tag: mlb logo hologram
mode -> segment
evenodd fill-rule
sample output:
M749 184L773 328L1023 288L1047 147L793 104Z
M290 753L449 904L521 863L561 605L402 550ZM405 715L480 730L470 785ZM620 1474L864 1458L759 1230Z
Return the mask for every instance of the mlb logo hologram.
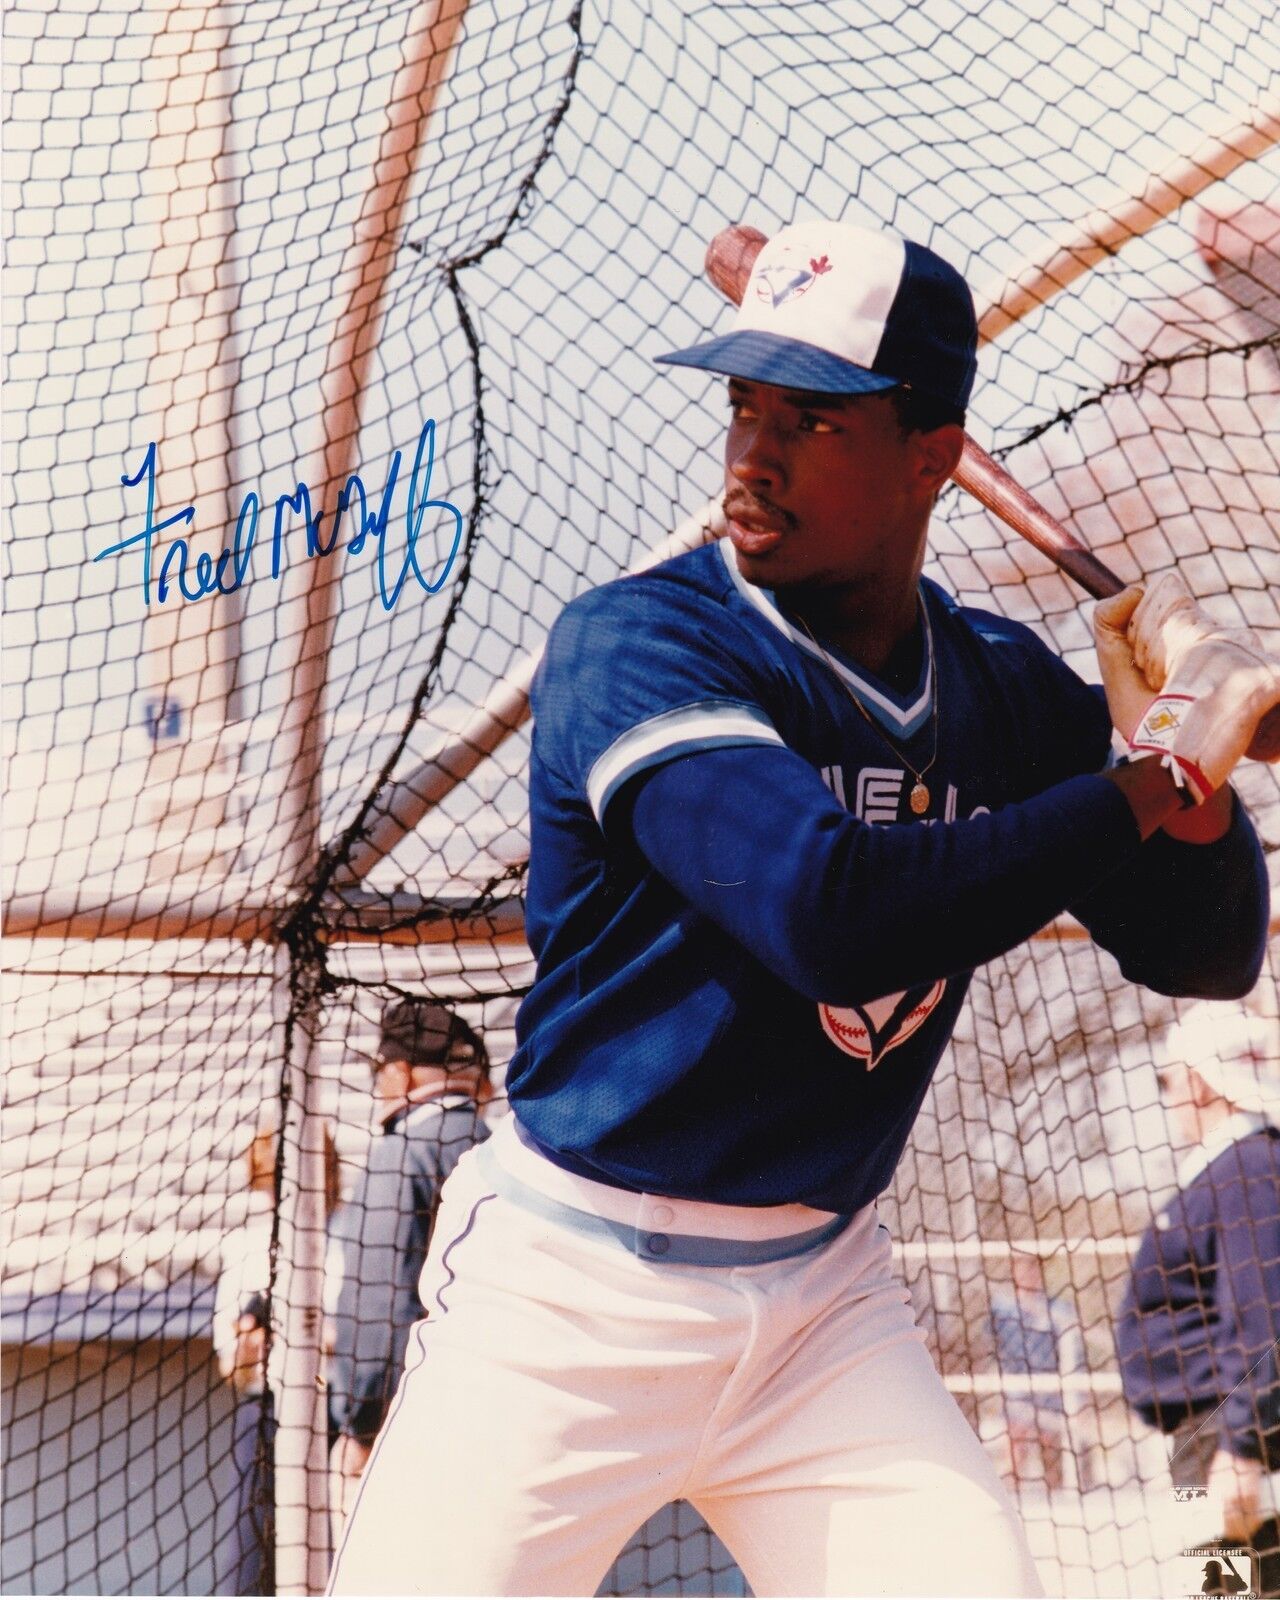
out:
M1241 1547L1209 1542L1186 1548L1170 1563L1170 1576L1175 1580L1168 1593L1189 1597L1212 1596L1234 1596L1241 1600L1256 1600L1256 1592L1253 1586L1253 1552Z

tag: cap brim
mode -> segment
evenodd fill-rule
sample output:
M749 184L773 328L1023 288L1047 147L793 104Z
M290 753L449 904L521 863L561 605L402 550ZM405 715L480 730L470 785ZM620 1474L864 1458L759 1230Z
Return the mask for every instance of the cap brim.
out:
M752 330L738 330L690 348L656 357L657 361L709 371L781 387L844 395L877 393L900 386L900 380L873 372L813 345L779 335Z

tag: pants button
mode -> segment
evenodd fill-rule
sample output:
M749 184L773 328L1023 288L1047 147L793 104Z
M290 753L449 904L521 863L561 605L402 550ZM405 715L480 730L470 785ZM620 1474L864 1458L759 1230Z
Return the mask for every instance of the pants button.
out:
M670 1239L663 1233L653 1233L648 1235L645 1241L646 1248L651 1254L659 1256L665 1255L670 1250Z
M665 1204L658 1204L653 1207L652 1214L653 1221L661 1226L666 1226L674 1221L675 1215L673 1208Z

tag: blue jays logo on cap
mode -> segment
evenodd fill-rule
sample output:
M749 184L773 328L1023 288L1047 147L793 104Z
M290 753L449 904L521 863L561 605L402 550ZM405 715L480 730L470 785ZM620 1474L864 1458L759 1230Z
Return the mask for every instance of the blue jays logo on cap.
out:
M804 293L816 281L818 276L831 270L829 259L824 256L820 259L811 260L807 270L784 265L768 268L756 276L755 291L760 299L768 301L775 308Z
M787 387L837 394L875 393L905 384L963 412L967 406L976 372L977 326L971 293L959 273L930 249L887 233L838 222L810 221L784 228L759 252L732 331L702 344L657 358L661 361Z

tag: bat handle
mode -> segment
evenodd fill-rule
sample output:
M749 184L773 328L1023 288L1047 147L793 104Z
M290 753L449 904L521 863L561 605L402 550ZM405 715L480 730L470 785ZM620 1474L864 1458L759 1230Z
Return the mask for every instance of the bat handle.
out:
M953 476L956 482L1028 542L1045 554L1095 599L1109 598L1126 587L1120 578L1041 505L973 439L966 435L962 458Z
M1125 587L1120 578L1059 522L976 443L967 435L963 453L954 480L1022 537L1045 554L1095 599L1109 598ZM1261 719L1247 753L1251 759L1266 762L1280 761L1280 706L1274 707Z

